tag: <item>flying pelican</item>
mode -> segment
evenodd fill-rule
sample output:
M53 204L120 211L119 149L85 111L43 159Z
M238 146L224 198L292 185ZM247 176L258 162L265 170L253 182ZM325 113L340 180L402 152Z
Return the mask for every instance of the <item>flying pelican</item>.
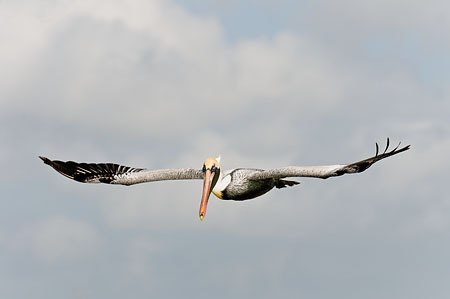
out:
M383 153L379 154L379 147L377 142L375 156L353 163L347 164L316 166L291 166L267 170L247 168L239 168L221 172L220 163L220 157L206 159L201 169L186 168L178 169L150 170L142 168L134 168L111 163L79 163L71 161L65 161L51 160L42 156L38 157L58 172L67 177L76 181L86 183L99 183L129 185L147 182L170 180L203 179L203 189L199 213L200 221L205 217L207 205L211 192L221 199L241 201L251 199L263 195L275 187L282 188L299 184L299 182L283 179L289 177L312 177L324 179L349 173L357 173L362 172L378 161L409 149L410 145L400 148L400 143L392 150L388 151L389 145L389 138L387 138L387 144Z

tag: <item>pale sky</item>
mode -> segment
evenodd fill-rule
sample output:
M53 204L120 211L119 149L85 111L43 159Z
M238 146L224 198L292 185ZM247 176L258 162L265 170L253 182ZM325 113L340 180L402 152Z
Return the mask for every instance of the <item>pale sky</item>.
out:
M184 0L88 1L5 1L0 1L0 166L0 298L396 298L450 298L450 198L447 191L450 144L450 5L448 1L271 1ZM58 174L37 158L39 154L53 159L86 162L111 162L152 169L176 167L201 168L204 159L221 155L222 169L241 167L268 168L295 165L341 164L365 159L375 153L375 141L384 146L387 136L394 143L412 144L410 151L380 162L363 173L324 180L302 178L299 186L273 191L257 199L244 202L222 201L212 196L204 222L198 218L202 181L160 182L127 187L76 183Z

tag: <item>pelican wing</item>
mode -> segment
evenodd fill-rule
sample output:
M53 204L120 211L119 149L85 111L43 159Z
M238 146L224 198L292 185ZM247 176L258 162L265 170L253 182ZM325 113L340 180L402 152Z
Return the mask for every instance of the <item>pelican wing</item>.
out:
M129 185L148 182L167 180L199 179L203 179L203 171L190 168L179 169L149 170L141 168L134 168L111 163L79 163L71 161L65 161L51 160L45 157L39 156L44 162L44 163L49 165L58 172L67 177L76 181L87 183L101 183L114 184Z
M358 173L362 172L378 161L409 149L410 145L400 148L400 143L392 150L388 151L389 145L389 139L388 137L386 147L383 153L379 154L379 147L377 142L376 145L376 153L373 157L354 163L343 165L310 166L292 166L281 168L256 172L250 175L248 179L257 180L271 178L302 177L313 177L326 179L327 178L335 176L340 176L349 173Z

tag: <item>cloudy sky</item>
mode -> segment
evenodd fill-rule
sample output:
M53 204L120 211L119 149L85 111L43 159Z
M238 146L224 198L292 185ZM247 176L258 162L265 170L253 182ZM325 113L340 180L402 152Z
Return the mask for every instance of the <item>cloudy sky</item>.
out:
M450 5L448 1L381 1L197 0L74 1L64 0L26 1L0 0L0 143L0 298L432 298L450 298L450 198L447 187L450 145ZM302 179L301 186L274 191L254 201L228 202L212 197L204 222L198 220L202 182L164 182L132 186L85 185L65 179L37 159L38 154L54 159L93 162L115 162L130 166L151 168L200 167L206 157L222 155L222 168L331 164L353 162L373 155L376 141L384 146L386 137L412 145L412 150L373 166L365 173L326 180Z

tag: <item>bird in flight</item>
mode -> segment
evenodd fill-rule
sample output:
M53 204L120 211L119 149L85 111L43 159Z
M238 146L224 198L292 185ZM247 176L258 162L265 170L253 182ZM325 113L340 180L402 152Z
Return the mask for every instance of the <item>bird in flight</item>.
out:
M285 179L291 177L311 177L324 179L349 173L358 173L362 172L378 161L410 149L410 144L400 148L400 143L393 149L389 151L389 137L384 152L379 153L379 147L377 142L375 156L353 163L345 164L314 166L291 166L267 170L248 168L238 168L222 172L220 166L220 157L206 159L201 169L185 168L173 169L150 170L143 168L135 168L112 163L79 163L71 161L65 161L51 160L42 156L38 157L61 174L76 181L86 183L100 183L126 185L132 185L140 183L168 180L180 180L203 179L203 189L199 213L200 221L206 216L207 205L211 192L220 199L241 201L251 199L263 195L275 187L282 188L299 184L299 182Z

